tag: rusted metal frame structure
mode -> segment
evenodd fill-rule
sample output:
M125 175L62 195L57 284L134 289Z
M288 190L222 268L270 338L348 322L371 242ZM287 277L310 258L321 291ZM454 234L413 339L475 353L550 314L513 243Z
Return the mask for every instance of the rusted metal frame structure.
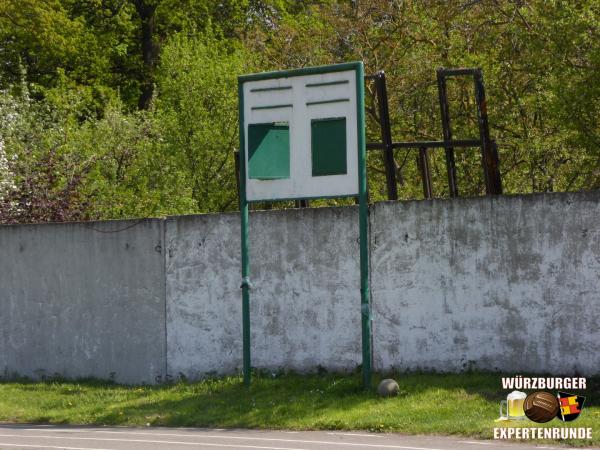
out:
M433 198L432 184L431 179L431 172L428 151L427 147L419 147L419 154L417 160L417 164L422 176L423 192L424 198L430 199Z
M385 171L386 177L388 200L398 200L398 195L397 186L398 182L397 178L396 165L394 159L394 150L392 138L389 111L389 106L385 76L384 71L378 71L376 74L364 77L367 79L374 80L376 89L379 119L381 134Z
M452 133L450 119L449 103L447 96L447 90L446 77L444 74L444 69L437 70L437 77L438 91L440 107L443 137L445 153L449 192L450 197L458 197L458 192L454 147L452 144Z
M442 125L446 154L451 196L458 196L456 181L456 172L454 160L454 153L452 143L452 133L450 120L446 81L447 77L466 76L473 76L475 97L477 107L478 125L480 138L478 145L481 149L482 163L487 195L497 195L502 193L502 189L497 147L490 137L486 98L482 72L480 68L463 68L453 69L439 68L437 72L437 78L441 112Z
M435 148L444 148L446 153L446 159L449 193L452 198L458 196L458 191L454 153L455 148L481 147L482 159L487 195L496 195L502 193L501 181L496 143L490 139L484 84L481 69L466 68L456 69L442 69L437 70L438 89L442 121L443 141L392 142L385 75L382 71L365 78L375 81L378 100L379 121L381 132L381 143L367 143L367 150L383 150L388 192L388 198L392 200L397 199L397 179L396 168L393 156L393 150L399 148L409 149L414 148L419 150L417 161L423 183L423 190L425 198L432 198L432 184L428 150ZM447 95L446 77L472 75L474 79L480 139L469 139L453 140Z
M502 186L498 155L497 144L490 136L485 90L482 71L479 69L475 69L473 74L474 78L475 92L478 115L482 154L482 162L484 166L484 172L486 175L486 193L489 195L497 195L502 194Z

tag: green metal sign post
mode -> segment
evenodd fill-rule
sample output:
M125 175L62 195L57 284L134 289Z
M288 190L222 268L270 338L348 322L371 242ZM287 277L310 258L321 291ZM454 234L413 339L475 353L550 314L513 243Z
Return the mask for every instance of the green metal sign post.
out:
M251 379L251 363L250 340L250 313L249 309L250 293L249 268L250 270L249 254L248 231L249 209L249 205L246 198L246 167L245 158L240 156L240 201L241 223L241 249L242 271L242 316L243 348L243 375L245 384L249 386ZM239 126L240 144L241 153L245 147L244 141L243 100L243 93L240 82L238 92L239 96L240 122Z
M371 315L369 281L369 254L368 250L369 244L369 214L367 188L365 128L364 107L364 66L360 64L357 71L357 96L359 100L361 112L357 115L359 174L359 222L360 268L361 312L362 346L362 365L363 385L367 390L371 385Z
M364 103L364 68L361 61L327 66L246 75L238 77L240 154L240 185L242 293L243 375L246 386L251 382L250 302L249 203L259 201L296 200L343 197L359 197L360 278L362 345L362 368L363 384L366 389L371 388L371 317L369 281L368 240L369 231L367 187Z

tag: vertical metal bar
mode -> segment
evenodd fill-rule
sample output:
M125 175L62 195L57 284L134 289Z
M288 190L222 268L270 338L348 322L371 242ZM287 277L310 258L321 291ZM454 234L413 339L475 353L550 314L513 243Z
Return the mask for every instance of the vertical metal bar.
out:
M357 116L358 138L359 195L359 231L360 253L360 270L361 280L360 284L361 296L361 318L362 340L362 368L363 386L366 390L371 388L371 314L369 284L369 257L368 253L369 215L367 189L365 130L364 105L364 68L361 62L357 70L357 77L356 81L357 89L358 112Z
M243 91L243 85L240 81L238 84L238 93L240 117L239 122L240 154L240 177L239 181L240 191L241 236L242 285L241 283L242 295L242 317L243 351L243 374L244 384L249 386L251 381L251 362L250 339L250 310L249 306L250 298L250 285L249 276L250 270L249 247L248 225L249 217L249 209L246 197L246 188L245 141Z
M495 169L494 173L495 173L494 178L498 181L493 184L497 190L494 193L494 195L498 195L503 193L502 183L500 169L498 149L497 142L494 140L492 140L492 156Z
M438 89L442 124L443 138L445 145L446 161L449 189L449 193L451 197L457 197L458 193L456 172L454 152L454 149L451 145L452 137L452 133L450 124L449 107L447 96L447 89L446 80L443 68L437 70L437 77Z
M239 158L240 154L239 151L235 151L234 154L235 171L236 175L236 185L237 189L238 199L240 198L240 167Z
M242 232L242 310L243 344L243 374L244 384L249 385L251 381L251 362L250 339L250 311L249 307L250 295L249 291L250 287L249 276L249 258L248 235L248 203L243 200L241 210Z
M384 162L387 184L388 200L398 200L396 170L394 159L392 141L388 99L385 74L383 71L378 71L375 79L377 92L382 143L384 144Z
M426 147L420 147L419 150L418 163L422 178L423 188L424 197L428 199L433 198L432 189L432 185L430 168L429 157L428 151Z
M482 159L487 195L497 195L502 193L501 179L499 169L497 150L494 153L494 147L490 138L486 99L482 73L481 69L475 69L474 74L475 93L477 108L478 120L481 144Z
M309 200L296 200L295 203L295 207L298 208L305 208L309 207Z

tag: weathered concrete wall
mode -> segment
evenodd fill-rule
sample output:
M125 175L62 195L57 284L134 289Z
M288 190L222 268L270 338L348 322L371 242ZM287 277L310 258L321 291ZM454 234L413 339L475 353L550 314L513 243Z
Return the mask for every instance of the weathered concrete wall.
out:
M427 369L454 371L471 367L512 372L600 373L600 357L600 192L555 194L376 204L372 210L372 290L375 320L374 326L376 368Z
M308 370L321 365L333 370L345 370L356 367L360 360L360 309L358 247L358 211L354 208L322 208L318 209L279 211L253 213L250 220L252 284L251 303L252 365L262 368ZM223 214L172 218L168 220L166 229L167 255L167 324L168 372L174 376L181 374L194 378L210 372L229 373L241 367L242 355L241 322L240 227L238 214Z
M594 192L374 204L371 210L371 275L375 369L423 369L450 371L477 368L513 372L600 373L600 226L600 191ZM194 379L209 373L232 373L242 368L239 218L236 213L151 220L74 224L0 227L0 369L31 376L58 373L71 377L91 375L106 378L113 372L120 382L150 382L181 374ZM257 212L250 217L252 283L251 306L253 366L274 369L314 370L319 365L331 370L353 370L360 361L360 314L358 236L358 210L353 207Z
M0 226L0 371L35 377L58 374L69 377L91 376L116 379L121 382L154 382L156 376L165 376L165 321L163 237L163 221L159 220L105 222L13 226Z

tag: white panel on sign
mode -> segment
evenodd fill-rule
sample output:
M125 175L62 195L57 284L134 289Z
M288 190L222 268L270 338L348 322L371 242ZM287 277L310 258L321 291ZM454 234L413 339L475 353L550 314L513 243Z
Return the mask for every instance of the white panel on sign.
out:
M329 65L324 73L284 72L280 78L274 72L271 78L242 80L243 110L241 114L244 136L248 138L248 127L252 124L285 123L289 125L289 177L270 177L274 179L245 178L246 201L353 196L359 194L359 157L358 140L359 107L362 107L362 100L357 99L357 91L358 73L355 69L332 71ZM312 160L311 125L316 119L345 119L346 134L345 139L345 167L334 175L313 176L313 165L321 162ZM321 160L327 160L328 145L337 145L337 161L325 161L331 164L340 164L340 146L343 140L331 141L332 136L327 143L320 146ZM243 156L246 169L252 164L249 152L249 139L245 138ZM252 149L262 144L253 142ZM274 147L265 151L279 151ZM338 130L343 121L337 121Z

